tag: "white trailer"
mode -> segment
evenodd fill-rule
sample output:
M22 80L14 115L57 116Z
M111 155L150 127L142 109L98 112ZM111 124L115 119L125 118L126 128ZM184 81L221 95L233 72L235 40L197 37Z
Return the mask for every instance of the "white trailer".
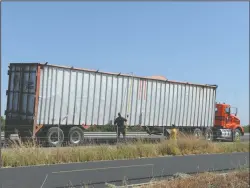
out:
M7 136L17 130L22 137L30 136L43 137L49 138L55 132L60 132L63 140L75 132L81 132L82 138L86 127L97 125L99 126L112 125L119 112L128 119L127 126L133 126L162 127L163 130L174 125L181 128L194 130L198 128L202 130L213 127L214 123L216 98L216 85L206 85L181 82L143 77L118 73L109 73L96 70L80 69L72 67L66 67L54 65L35 63L11 63L9 66L9 85L7 93L6 126Z

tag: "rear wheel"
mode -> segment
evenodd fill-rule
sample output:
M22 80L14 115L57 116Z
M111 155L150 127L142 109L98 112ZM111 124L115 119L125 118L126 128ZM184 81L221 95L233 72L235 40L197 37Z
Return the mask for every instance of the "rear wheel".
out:
M82 143L84 137L84 133L82 129L78 127L72 127L69 131L69 136L68 134L69 139L69 143L74 146L78 145Z
M209 128L205 130L205 140L209 141L213 141L213 131Z
M64 134L62 130L60 128L56 127L52 127L48 130L47 135L47 141L49 145L50 146L54 147L59 146L61 146L64 140Z
M202 131L198 128L197 127L194 131L194 136L198 139L200 139L202 135Z

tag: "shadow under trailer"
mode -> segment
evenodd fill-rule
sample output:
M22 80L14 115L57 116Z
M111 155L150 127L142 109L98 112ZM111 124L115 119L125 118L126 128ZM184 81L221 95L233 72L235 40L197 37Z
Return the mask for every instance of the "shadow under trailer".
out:
M101 72L97 70L92 70L38 63L10 63L8 72L9 78L7 94L7 107L5 112L6 118L5 139L9 139L11 134L18 134L19 138L24 140L31 138L43 141L52 146L60 145L65 142L73 145L77 145L85 141L84 134L94 127L102 128L106 126L113 127L113 122L119 112L128 119L127 124L128 128L138 127L150 134L155 132L159 132L168 138L173 125L181 131L191 133L197 136L203 135L207 140L228 139L237 140L244 134L244 130L240 125L240 121L237 115L237 108L233 108L228 104L224 104L216 103L216 93L217 85L199 84L171 81L161 77L141 77L127 74L115 73Z

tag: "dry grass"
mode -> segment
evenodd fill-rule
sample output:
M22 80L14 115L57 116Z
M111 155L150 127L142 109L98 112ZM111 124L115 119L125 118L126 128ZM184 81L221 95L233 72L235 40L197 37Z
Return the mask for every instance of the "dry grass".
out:
M86 146L72 147L50 148L42 148L34 144L27 145L15 146L11 149L4 149L2 152L3 166L8 167L27 166L32 165L55 164L64 163L93 161L104 160L127 159L131 159L145 157L153 157L169 155L180 155L195 154L218 153L243 152L249 152L249 142L241 143L214 143L203 140L199 140L191 137L187 137L185 138L181 138L176 141L172 140L168 140L157 143L145 143L141 141L136 142L132 143L113 145Z
M215 173L207 173L199 174L186 178L178 178L171 180L161 180L163 181L149 183L148 185L138 186L134 186L134 188L187 188L249 188L249 170L245 170L243 171L237 171L219 175Z

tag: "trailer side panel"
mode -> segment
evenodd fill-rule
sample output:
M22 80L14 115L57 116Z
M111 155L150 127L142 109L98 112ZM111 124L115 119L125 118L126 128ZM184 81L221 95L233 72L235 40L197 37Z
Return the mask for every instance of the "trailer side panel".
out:
M209 127L213 126L214 119L215 93L216 87L212 86L206 86L158 80L129 76L111 74L66 68L47 65L41 71L40 93L37 120L37 124L86 125L99 125L112 124L119 111L124 116L128 116L128 124L132 126L134 125L161 126L170 126L174 123L176 126Z

